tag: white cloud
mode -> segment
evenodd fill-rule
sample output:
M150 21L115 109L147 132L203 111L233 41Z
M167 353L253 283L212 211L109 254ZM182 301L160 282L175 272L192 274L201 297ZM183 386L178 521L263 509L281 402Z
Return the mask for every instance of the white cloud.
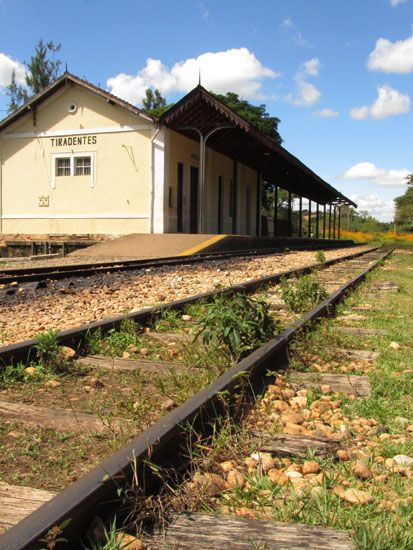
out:
M365 106L354 108L350 111L350 115L354 119L360 120L368 118L380 119L395 115L408 113L410 106L410 99L408 95L403 94L387 85L382 85L377 88L378 96L372 106Z
M335 110L329 108L325 108L314 113L314 116L318 118L334 118L338 116L339 114L339 112Z
M199 8L201 12L201 15L203 19L208 19L210 14L209 10L202 1L200 2L199 3Z
M284 20L281 24L281 28L287 33L289 37L289 41L292 45L302 47L311 47L311 45L305 38L302 34L296 27L294 22L291 16Z
M314 85L307 81L307 77L310 76L316 77L319 73L320 67L320 62L318 58L313 58L303 63L295 75L294 78L297 88L296 95L291 94L287 96L287 100L298 106L311 106L317 103L320 99L321 93Z
M218 93L234 92L246 98L257 99L266 99L261 90L261 81L265 78L276 78L279 74L265 66L245 47L216 52L207 52L195 58L188 59L175 63L170 69L159 60L149 58L143 68L135 75L121 73L106 80L111 93L135 104L140 103L145 94L145 90L149 87L158 88L162 94L177 92L188 92L198 84L200 70L203 87Z
M350 167L343 176L343 179L352 180L368 180L381 186L400 187L406 186L406 178L411 172L411 170L405 169L394 169L388 170L381 168L370 162L360 162Z
M413 71L413 35L405 40L401 40L393 42L387 39L381 38L376 41L375 49L370 53L368 61L368 67L370 70L383 71L387 73L408 73Z
M395 208L394 200L386 200L375 194L371 194L366 196L351 195L351 199L358 205L358 211L367 211L369 215L370 215L382 222L390 222L394 220Z
M408 0L390 0L390 3L392 7L396 7L398 5L402 3L404 3Z
M393 200L387 200L375 194L370 194L366 196L359 196L354 194L349 197L353 201L358 205L358 211L366 210L370 215L381 221L386 222L392 221L394 217L395 207Z
M15 70L16 78L16 82L19 84L24 84L25 80L25 70L24 66L20 61L14 60L10 57L3 53L0 53L0 87L4 87L10 84L12 72L13 68Z
M303 63L303 72L308 75L313 76L318 76L320 67L320 62L318 58L313 58Z

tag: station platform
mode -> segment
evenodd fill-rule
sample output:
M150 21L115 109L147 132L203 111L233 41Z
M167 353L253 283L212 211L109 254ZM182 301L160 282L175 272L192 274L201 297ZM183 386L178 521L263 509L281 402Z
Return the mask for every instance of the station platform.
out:
M143 259L192 255L210 252L246 251L277 248L284 249L312 249L316 247L339 247L352 245L354 241L348 240L275 237L254 237L238 235L185 234L166 233L164 234L131 234L100 243L72 252L69 256L84 257L126 258Z

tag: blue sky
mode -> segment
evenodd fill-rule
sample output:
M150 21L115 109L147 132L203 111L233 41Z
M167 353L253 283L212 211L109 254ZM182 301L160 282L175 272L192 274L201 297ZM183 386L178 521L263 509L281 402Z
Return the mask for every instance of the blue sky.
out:
M23 62L29 58L40 37L62 43L60 57L68 66L68 70L138 105L144 89L150 85L159 87L169 101L176 100L197 83L199 66L204 86L217 92L234 91L254 103L265 103L270 113L282 119L279 129L287 149L302 160L322 177L380 219L389 220L393 214L392 199L405 191L404 176L413 170L413 160L411 152L413 75L413 0L202 0L113 1L109 0L0 0L0 117L5 116L7 99L3 92L14 66L19 77L23 77Z

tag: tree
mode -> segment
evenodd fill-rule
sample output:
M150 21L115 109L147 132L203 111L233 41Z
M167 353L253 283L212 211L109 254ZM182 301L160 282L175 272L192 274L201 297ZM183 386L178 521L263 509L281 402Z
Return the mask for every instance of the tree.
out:
M143 110L148 114L155 117L159 117L170 108L174 104L166 104L166 99L163 97L158 89L152 90L151 88L147 88L145 93L145 97L142 101L143 106Z
M13 112L25 102L35 95L39 93L46 87L56 80L61 63L60 60L55 59L55 54L61 49L61 44L55 44L51 41L45 43L42 38L35 46L35 53L32 55L29 63L25 62L26 70L25 78L26 86L17 85L15 71L13 70L10 84L6 87L6 93L9 97L9 102L8 104L9 112ZM52 59L49 59L49 54L52 54Z
M228 91L226 95L218 94L214 94L218 99L224 103L231 109L254 125L258 129L273 139L279 146L283 141L278 132L278 126L280 122L279 118L270 116L267 110L266 105L262 104L258 106L253 105L247 101L239 98L238 94Z
M15 69L12 69L11 81L9 85L8 85L6 89L6 93L9 97L9 101L7 107L9 113L16 111L19 107L19 105L25 101L25 97L22 86L17 85Z
M413 231L413 173L406 177L408 187L405 193L401 196L394 199L396 208L395 217L395 222L399 225L400 229L407 231Z

